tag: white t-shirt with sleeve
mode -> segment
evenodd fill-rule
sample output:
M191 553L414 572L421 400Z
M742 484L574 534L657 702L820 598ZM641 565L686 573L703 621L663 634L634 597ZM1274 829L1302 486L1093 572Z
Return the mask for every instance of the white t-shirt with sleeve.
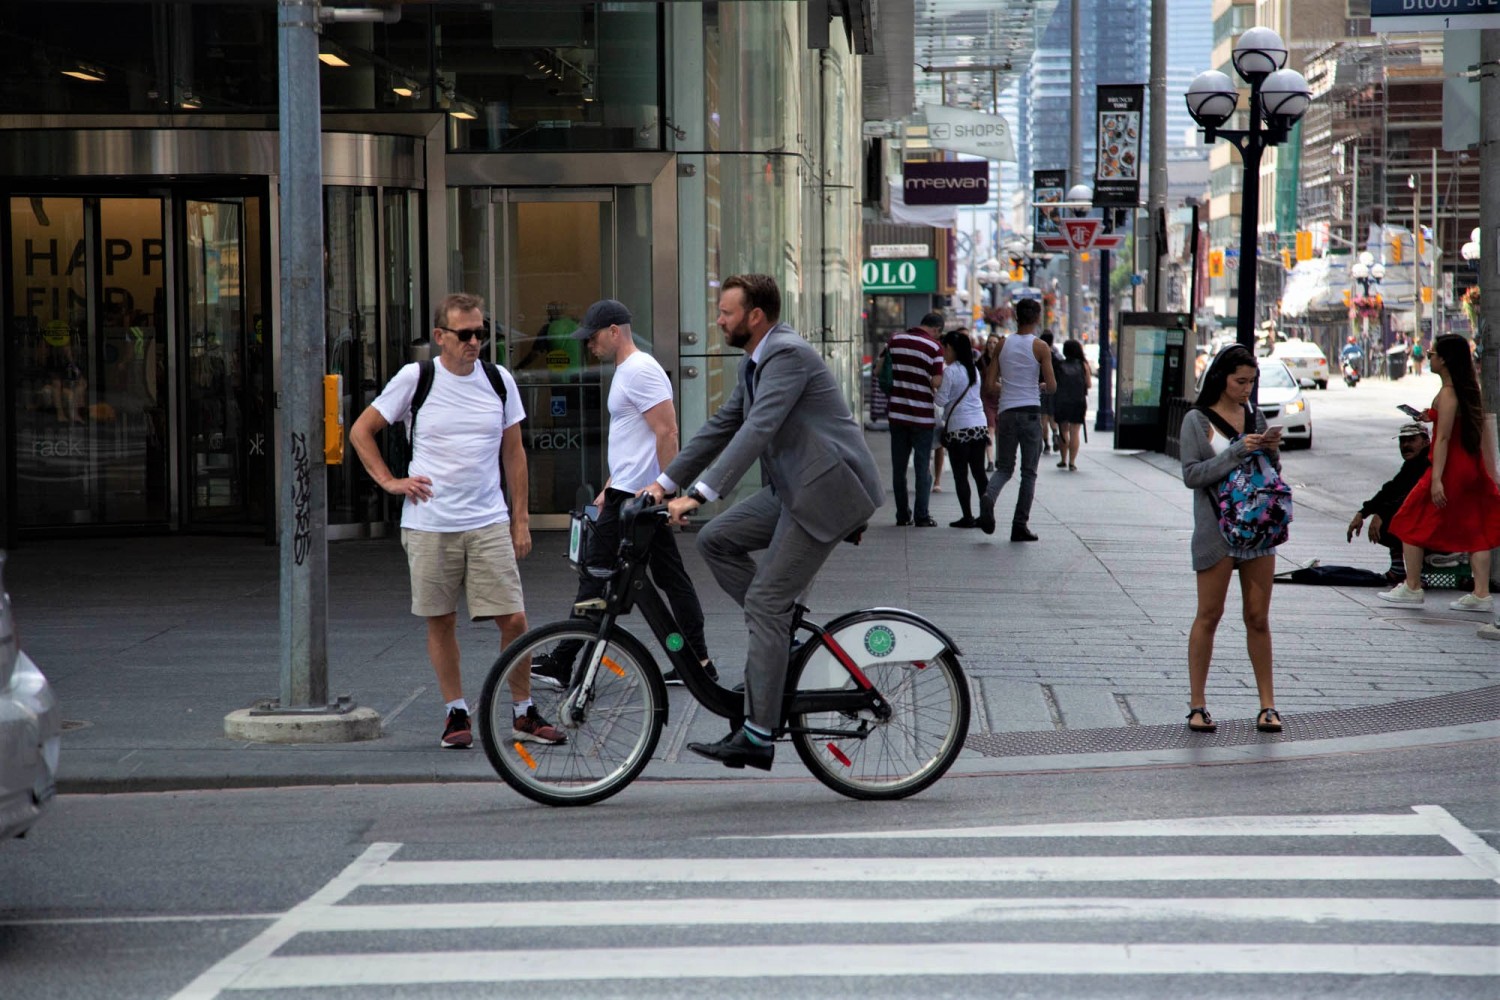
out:
M976 367L974 384L970 385L968 371L961 363L956 362L946 366L942 384L935 394L935 399L938 406L937 430L951 432L987 425L980 393L982 379Z
M616 368L607 403L610 416L608 454L611 488L634 493L652 484L662 472L658 462L656 437L643 414L673 396L670 380L660 363L645 351L636 350Z
M418 504L407 496L403 505L401 527L430 532L469 531L509 520L509 512L500 484L499 454L503 430L524 420L525 412L515 380L503 366L499 370L508 395L503 410L500 398L479 363L467 376L454 375L437 359L430 392L418 411L409 474L427 476L432 482L432 499ZM420 367L414 363L403 365L372 404L390 424L408 419Z

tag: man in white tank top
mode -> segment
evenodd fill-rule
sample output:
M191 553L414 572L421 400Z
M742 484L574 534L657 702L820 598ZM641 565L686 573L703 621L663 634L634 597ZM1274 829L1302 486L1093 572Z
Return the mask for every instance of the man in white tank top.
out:
M1016 305L1017 333L1003 338L999 354L999 364L987 368L985 389L992 391L996 380L1001 384L996 425L995 468L982 498L978 525L985 534L992 534L996 527L994 508L1001 490L1014 473L1017 449L1021 456L1021 478L1011 532L1011 541L1036 541L1037 537L1028 526L1043 438L1041 422L1041 385L1049 392L1056 392L1051 350L1034 335L1042 314L1040 302L1025 298Z

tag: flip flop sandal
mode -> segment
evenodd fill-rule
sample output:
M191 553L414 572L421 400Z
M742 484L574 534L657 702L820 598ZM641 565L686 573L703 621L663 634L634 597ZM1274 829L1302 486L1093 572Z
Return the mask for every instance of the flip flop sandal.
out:
M1283 726L1280 715L1275 708L1264 708L1258 715L1256 721L1257 731L1269 733L1279 733L1283 731Z
M1215 732L1218 728L1205 706L1198 707L1191 707L1187 717L1189 729L1194 732ZM1201 716L1202 724L1193 723L1195 716Z

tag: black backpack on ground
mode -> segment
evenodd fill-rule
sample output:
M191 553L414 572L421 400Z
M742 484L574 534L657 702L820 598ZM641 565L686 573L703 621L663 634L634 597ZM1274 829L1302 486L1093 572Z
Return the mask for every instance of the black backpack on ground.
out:
M387 465L395 478L406 478L410 473L410 464L414 451L414 438L418 413L430 392L435 375L435 360L429 359L418 363L418 379L406 420L391 425L391 433L387 438ZM486 360L480 360L479 363L502 404L502 423L504 409L508 402L508 391L498 366ZM500 461L501 492L507 492L504 465Z

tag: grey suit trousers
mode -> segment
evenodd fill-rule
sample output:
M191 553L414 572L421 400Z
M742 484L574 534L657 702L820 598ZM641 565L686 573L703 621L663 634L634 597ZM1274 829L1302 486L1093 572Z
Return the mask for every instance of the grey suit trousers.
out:
M712 519L698 534L697 547L720 585L744 610L749 636L745 677L745 717L764 729L774 730L781 720L782 699L785 688L793 607L840 541L819 542L798 526L769 486ZM765 550L758 561L749 554Z

